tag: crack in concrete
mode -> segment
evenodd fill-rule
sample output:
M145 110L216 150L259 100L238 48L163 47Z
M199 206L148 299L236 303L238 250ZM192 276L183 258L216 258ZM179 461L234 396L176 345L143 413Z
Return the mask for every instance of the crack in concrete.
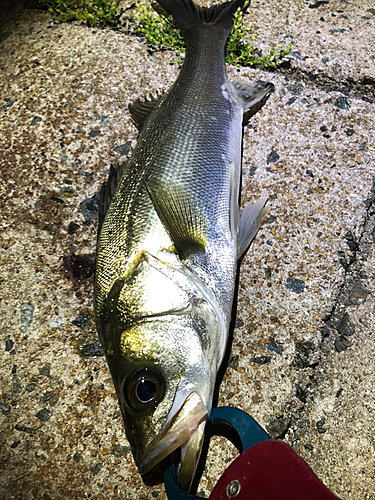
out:
M322 336L321 342L318 346L318 362L309 366L306 372L306 382L303 389L301 387L300 382L295 384L296 390L296 396L304 405L296 410L294 400L283 410L290 418L289 427L295 431L292 440L292 446L296 448L307 425L310 425L308 418L315 399L315 393L319 394L319 389L325 376L324 371L320 372L316 370L317 367L327 365L327 361L332 357L332 352L335 348L334 342L326 343L325 340L333 334L339 334L338 327L339 319L335 317L337 311L341 305L346 309L347 295L346 291L350 289L350 280L355 281L365 263L358 260L358 254L366 255L366 245L370 242L365 238L374 233L369 226L373 226L375 213L375 178L374 176L371 191L371 197L365 200L366 210L361 232L357 240L357 245L353 251L349 263L344 267L344 275L342 281L336 290L336 297L331 309L323 320L323 325L320 331ZM305 397L304 401L297 395L298 390L302 390ZM360 277L360 280L367 279Z
M373 178L373 185L371 191L372 197L367 200L367 209L361 233L358 239L358 245L354 251L350 262L344 269L345 273L342 282L337 289L336 298L331 310L323 321L324 326L328 327L326 335L322 335L321 342L319 346L319 360L317 364L310 367L309 381L305 384L305 389L308 388L308 399L301 408L297 409L297 415L293 401L284 411L291 416L291 428L295 429L296 433L293 437L293 444L297 443L300 438L300 433L303 433L303 427L306 423L305 421L311 411L311 407L315 399L314 395L319 389L325 376L324 370L320 373L315 369L319 366L326 365L328 360L332 357L332 350L336 347L330 342L329 344L324 342L332 333L339 334L337 329L338 325L338 320L335 316L340 306L343 306L345 311L347 304L347 291L350 290L350 280L355 281L358 274L359 280L362 281L367 278L360 277L360 273L367 259L368 251L365 247L372 242L365 238L374 233L370 229L374 225L375 213L375 178ZM359 253L366 257L362 263L358 258Z
M342 76L338 79L334 79L332 76L317 69L313 71L305 70L300 67L292 67L291 62L289 61L284 61L273 71L277 71L281 74L293 77L294 79L301 80L311 86L322 90L326 92L331 92L336 91L352 98L360 98L372 104L372 100L368 96L375 98L375 78L365 75L361 79L356 81L352 76Z
M345 264L339 260L344 270L344 276L342 282L337 288L336 299L330 311L323 320L323 323L328 326L331 324L331 320L334 316L338 305L340 302L340 298L349 278L352 277L353 266L358 262L357 257L358 253L362 253L362 249L361 245L368 226L374 213L373 209L375 202L375 176L373 179L373 184L371 190L371 197L364 202L367 207L360 235L357 240L357 246L353 250L349 262ZM322 337L321 341L323 341L325 337Z

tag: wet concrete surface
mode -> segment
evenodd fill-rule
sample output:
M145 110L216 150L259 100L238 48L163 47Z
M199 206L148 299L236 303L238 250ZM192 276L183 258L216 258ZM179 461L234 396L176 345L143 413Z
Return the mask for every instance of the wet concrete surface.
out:
M267 194L272 209L242 265L239 286L237 319L229 365L221 386L218 404L239 407L252 414L274 437L285 439L307 462L325 484L342 499L375 499L374 242L375 156L374 152L375 14L372 1L274 2L254 2L245 19L257 36L256 44L265 50L280 43L293 43L289 62L272 71L228 67L230 77L271 80L277 88L261 112L254 116L244 135L243 202ZM125 159L138 136L126 106L137 98L168 89L178 75L178 66L169 64L170 52L150 52L144 42L122 30L91 28L78 23L60 24L37 10L20 10L3 17L0 32L0 199L1 229L0 246L1 328L0 367L1 452L0 499L126 498L131 500L165 498L163 485L146 486L138 474L124 432L112 382L95 333L92 300L98 193L112 163ZM207 496L221 474L238 452L225 438L213 438L198 493Z

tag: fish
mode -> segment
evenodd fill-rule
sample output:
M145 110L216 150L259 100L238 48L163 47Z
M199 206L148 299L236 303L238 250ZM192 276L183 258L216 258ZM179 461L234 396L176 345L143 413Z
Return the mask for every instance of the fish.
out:
M244 5L244 0L237 0L208 8L198 6L190 0L158 0L159 4L173 19L186 41L186 54L178 77L169 90L161 96L140 99L129 105L129 111L139 131L139 137L131 156L126 162L112 169L101 193L94 293L94 302L97 330L106 355L122 414L125 429L139 472L144 475L174 451L180 449L179 474L180 487L188 491L194 477L202 446L206 422L210 415L216 379L226 350L231 320L238 264L255 236L268 209L265 197L250 203L240 210L240 196L243 125L266 101L274 89L273 84L261 81L253 83L245 80L230 82L227 76L224 57L225 43L233 25L233 14Z

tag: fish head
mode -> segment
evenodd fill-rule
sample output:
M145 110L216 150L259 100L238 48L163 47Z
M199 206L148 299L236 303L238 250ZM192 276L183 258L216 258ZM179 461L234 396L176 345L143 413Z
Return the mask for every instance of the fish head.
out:
M181 448L181 462L179 471L180 485L188 491L194 477L203 441L205 424L210 415L217 372L225 347L225 326L222 314L212 294L192 273L147 254L142 257L127 278L114 282L106 300L100 303L100 282L97 283L96 304L96 318L99 335L105 350L108 363L117 393L127 436L132 448L134 458L142 475L146 473L177 449Z
M203 443L205 424L210 414L216 375L215 361L211 352L218 322L213 316L205 303L201 301L201 311L192 312L191 308L184 314L172 314L148 319L122 331L118 337L119 343L118 348L106 349L108 362L116 389L128 439L132 447L134 458L141 474L145 474L176 449L181 448L181 462L179 470L180 486L188 490L194 477Z

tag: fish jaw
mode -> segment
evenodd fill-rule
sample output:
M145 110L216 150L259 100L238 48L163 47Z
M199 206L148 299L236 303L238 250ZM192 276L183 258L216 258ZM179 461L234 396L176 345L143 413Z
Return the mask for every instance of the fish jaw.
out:
M206 422L208 418L208 411L206 406L197 392L192 392L186 399L181 408L177 413L173 415L169 414L162 433L149 447L140 460L139 467L139 473L145 474L167 456L180 447L182 448L181 457L181 463L179 471L179 475L181 487L188 490L194 477L200 454L204 437L204 431Z
M178 472L179 483L181 488L186 491L189 491L194 478L201 452L204 438L204 434L206 423L206 419L200 423L198 427L190 437L181 447L181 463Z

